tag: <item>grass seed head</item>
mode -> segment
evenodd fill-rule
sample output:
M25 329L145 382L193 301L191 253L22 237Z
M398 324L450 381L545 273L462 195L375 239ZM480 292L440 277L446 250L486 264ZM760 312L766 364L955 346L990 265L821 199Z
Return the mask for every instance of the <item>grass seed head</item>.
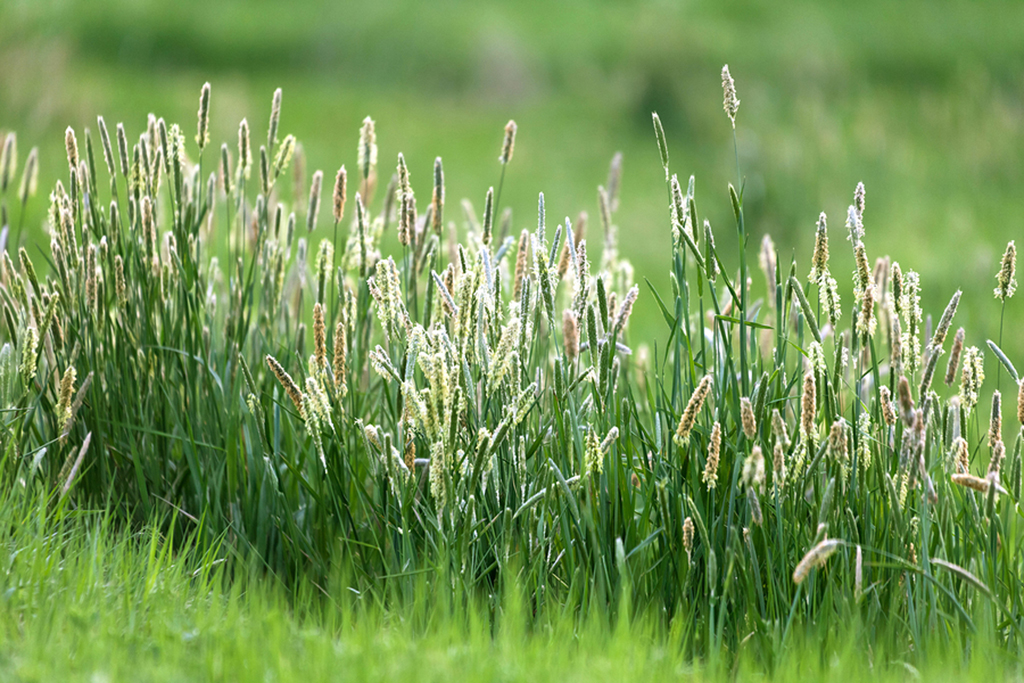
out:
M15 172L17 164L17 152L16 135L13 131L5 136L0 154L0 192L5 192Z
M303 399L302 394L298 386L277 360L272 355L266 354L265 360L269 368L278 380L297 409L302 413Z
M272 149L277 142L277 134L279 126L282 98L283 93L281 88L276 88L272 97L272 105L268 128L268 141L267 145L268 149Z
M209 142L209 110L211 90L210 82L206 82L202 87L201 91L199 108L196 140L201 152Z
M238 172L240 179L249 179L251 171L252 159L250 140L250 133L247 119L243 118L240 123L238 134Z
M514 120L509 120L504 129L504 137L499 160L502 165L507 165L511 160L513 155L515 140L517 129L517 125Z
M883 421L890 426L894 426L896 422L896 412L892 402L892 397L888 386L883 385L879 388L880 396L880 404Z
M751 400L747 397L741 397L740 401L741 411L741 421L743 432L749 440L753 440L756 435L756 425L754 412Z
M347 173L343 164L338 171L336 177L333 194L333 215L336 223L341 222L344 212L346 197Z
M992 400L990 424L988 436L990 447L994 448L996 443L1002 440L1001 394L997 389L992 396Z
M949 360L947 366L944 382L947 386L951 385L955 379L960 359L963 351L965 335L965 329L962 327L957 330L953 341Z
M959 397L965 409L965 413L969 415L978 402L980 389L984 379L984 355L978 347L972 346L967 348L964 354Z
M431 226L436 235L441 235L443 226L443 213L445 197L443 165L441 157L436 157L434 165L434 185L431 200Z
M717 474L719 463L721 443L721 427L720 423L716 421L713 425L709 440L708 453L704 471L702 475L702 482L710 489L716 488L717 482Z
M320 208L320 204L323 176L322 171L318 170L313 175L310 191L306 222L307 224L307 231L311 233L315 229Z
M1021 379L1018 383L1017 417L1020 424L1024 427L1024 379Z
M996 277L998 284L994 291L995 297L1005 303L1005 300L1012 297L1015 291L1017 285L1015 277L1016 257L1016 252L1015 241L1011 240L1007 245L1006 249L1003 256L1000 270Z
M734 131L736 126L735 121L740 101L737 97L734 80L731 75L727 64L723 66L721 74L724 94L724 110L731 122Z
M66 129L65 136L65 143L68 163L70 169L74 170L78 168L79 162L79 153L78 146L74 130L70 126Z
M792 577L794 584L800 584L807 576L812 568L823 566L829 557L838 549L842 542L837 539L825 539L813 547L801 560L795 569Z
M691 396L682 414L674 436L674 441L678 447L684 447L698 415L712 387L713 381L712 377L709 373L703 377ZM720 442L720 425L718 429ZM717 459L717 447L715 455ZM714 433L712 439L714 440Z
M684 548L689 562L692 558L692 554L694 534L694 524L691 516L687 516L684 520L682 530L683 528L683 544Z
M576 314L572 309L566 308L563 314L563 340L566 357L569 363L573 363L579 354L579 333L578 322Z

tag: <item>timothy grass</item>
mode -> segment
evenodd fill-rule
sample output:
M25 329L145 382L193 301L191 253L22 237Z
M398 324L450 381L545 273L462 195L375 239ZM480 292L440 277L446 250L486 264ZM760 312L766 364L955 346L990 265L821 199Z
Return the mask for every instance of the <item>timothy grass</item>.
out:
M367 118L346 161L346 182L332 188L333 169L308 169L293 137L242 121L237 139L219 149L193 130L153 118L139 134L98 120L96 132L67 130L69 173L51 192L51 248L37 268L27 252L3 258L0 394L3 404L3 478L7 488L51 496L37 511L105 509L104 523L121 530L149 528L154 549L206 570L215 559L235 590L257 577L286 586L303 610L344 615L354 599L372 619L407 618L427 631L439 613L447 628L489 632L514 608L523 629L565 634L635 627L682 661L729 672L741 664L785 672L789 649L811 639L845 662L974 665L979 649L1011 667L1021 646L1021 426L980 392L983 373L1006 375L1005 404L1017 406L1017 370L999 345L965 330L967 348L947 387L942 354L960 307L1000 306L943 292L950 305L926 319L919 302L922 283L910 265L868 260L872 209L861 184L844 216L820 220L813 268L782 262L770 239L748 246L741 158L727 193L738 250L720 251L697 203L695 184L678 176L657 115L651 143L663 165L671 291L656 291L620 256L616 214L620 181L614 162L591 223L548 215L540 194L535 229L518 232L502 220L501 184L461 203L444 193L443 160L431 177L411 176L403 158L379 159L373 121ZM826 244L838 232L850 236L856 298L838 301ZM661 338L634 339L628 324L635 301L657 306L665 325ZM496 176L516 160L496 130ZM729 118L745 113L726 92Z

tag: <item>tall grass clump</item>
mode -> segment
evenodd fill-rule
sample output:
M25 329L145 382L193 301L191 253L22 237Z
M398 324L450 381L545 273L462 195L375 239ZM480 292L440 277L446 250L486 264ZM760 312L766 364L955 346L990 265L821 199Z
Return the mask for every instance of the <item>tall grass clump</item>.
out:
M754 278L738 153L736 185L726 187L739 245L736 255L718 252L711 223L698 212L695 179L679 180L658 114L654 114L655 139L665 174L672 291L642 287L618 249L619 158L598 195L598 224L587 241L587 220L548 217L542 193L529 228L516 232L500 195L512 159L516 123L506 126L494 187L446 214L442 160L419 182L400 153L390 174L378 156L374 120L364 119L351 180L341 164L331 191L319 169L308 176L300 144L281 130L281 90L274 94L266 145L243 119L236 145L209 146L210 88L203 86L195 148L189 152L183 128L152 116L136 137L118 123L115 143L99 117L99 156L90 131L67 131L68 171L50 193L49 242L36 268L26 248L3 256L0 370L4 485L49 491L71 507L108 506L115 520L137 527L159 516L231 559L231 569L273 573L290 585L316 585L329 601L340 590L397 611L429 591L454 611L480 604L496 620L513 593L524 597L523 619L536 624L552 613L615 624L639 618L679 640L683 653L713 662L739 652L774 666L792 642L810 637L838 647L835 624L855 625L865 653L884 640L887 653L925 658L932 649L968 658L981 639L1007 654L1020 650L1024 568L1017 508L1021 487L1021 425L1001 420L1002 401L984 395L985 360L1021 381L999 344L956 332L943 384L935 376L962 297L951 288L937 324L921 309L918 273L886 257L869 261L865 186L859 184L843 217L854 259L853 298L843 303L830 265L828 216L808 225L812 269L782 262L769 236L761 241ZM644 345L630 338L629 318L638 304L658 310L666 336ZM726 114L734 130L740 103L727 67L722 71ZM1000 302L1012 296L1012 267L1004 257ZM332 225L318 221L324 192L331 192Z

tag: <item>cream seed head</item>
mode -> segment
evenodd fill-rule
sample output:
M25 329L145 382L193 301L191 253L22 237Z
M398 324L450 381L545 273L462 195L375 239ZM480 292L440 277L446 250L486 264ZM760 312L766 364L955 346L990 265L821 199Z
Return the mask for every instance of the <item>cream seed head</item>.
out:
M70 169L77 170L79 163L79 152L76 137L73 128L69 126L66 130L65 135L65 141L68 164Z
M794 584L800 584L808 575L812 568L823 566L829 557L838 549L842 542L837 539L825 539L812 548L801 560L795 569L792 577Z
M734 80L731 75L727 64L723 66L721 74L724 97L724 110L731 122L734 131L736 126L735 121L740 101L737 97Z
M881 409L883 420L888 426L894 426L896 422L896 412L892 402L892 397L888 386L883 385L879 388Z
M514 146L517 129L517 125L514 120L509 120L504 129L504 136L499 162L503 165L508 164L512 158L514 150Z
M804 444L813 444L816 440L816 433L814 425L815 421L816 401L816 381L814 369L810 369L805 374L804 378L801 405L801 438Z
M333 195L333 214L335 223L340 223L344 215L344 210L346 201L347 183L347 174L345 166L343 164L337 172Z
M443 226L443 213L445 196L443 167L441 157L436 157L434 165L434 184L431 201L431 216L432 228L436 235L441 235Z
M272 97L272 105L270 118L268 128L268 139L267 148L272 150L277 141L277 134L279 126L282 98L283 93L281 88L276 88Z
M570 364L574 362L579 354L579 333L578 322L576 314L571 308L566 308L563 314L563 340L566 358Z
M209 142L209 110L211 91L210 83L206 82L202 87L201 91L199 108L196 140L201 152Z
M947 367L944 382L949 387L954 381L963 349L965 336L965 330L962 326L955 334Z
M691 396L683 413L674 436L674 441L678 447L684 447L691 431L696 421L697 416L712 387L713 381L711 375L705 375L701 380Z
M265 356L265 360L272 373L274 374L297 409L302 413L303 399L302 394L298 386L277 360L269 354Z
M683 543L684 549L687 555L688 561L692 560L692 555L694 535L694 524L691 516L687 516L684 520L682 529L683 533Z
M238 140L238 151L239 155L238 166L238 171L241 177L247 180L250 176L252 161L249 126L247 122L247 119L243 118L239 125Z
M1012 297L1016 289L1017 284L1015 276L1016 258L1016 252L1015 241L1011 240L1007 245L1006 249L1003 256L1000 270L996 277L998 284L994 291L995 297L999 299L1003 302L1007 299Z
M322 171L318 170L313 174L310 192L306 220L308 232L312 232L316 227L318 214L320 209L320 204L323 176Z
M1024 428L1024 378L1018 382L1018 392L1017 411L1018 421Z
M702 477L702 482L706 485L709 490L716 488L721 444L721 428L720 423L716 421L713 425L709 440L708 453L704 471Z
M0 147L0 192L5 192L15 172L17 164L17 154L16 133L10 132L4 137L2 149Z
M827 217L825 213L821 212L817 223L814 249L812 259L812 268L808 278L811 282L819 282L821 278L828 273L829 247L828 242L827 221Z
M978 402L980 388L984 379L984 354L976 347L972 346L967 349L964 354L961 378L961 383L959 396L964 407L965 413L969 415Z
M756 435L756 425L753 407L751 401L748 397L741 397L740 401L741 409L741 422L743 431L748 439L753 440Z
M997 389L992 396L992 400L990 424L988 436L990 447L995 447L996 442L1001 441L1002 428L1001 405L1001 394Z

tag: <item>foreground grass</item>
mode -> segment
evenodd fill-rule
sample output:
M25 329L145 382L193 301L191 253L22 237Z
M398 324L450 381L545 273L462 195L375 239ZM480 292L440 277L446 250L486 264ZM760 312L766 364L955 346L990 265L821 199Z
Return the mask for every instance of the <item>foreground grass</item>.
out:
M5 335L0 353L0 478L8 487L48 491L70 510L104 509L123 528L161 530L185 580L189 547L223 561L236 590L249 597L249 575L281 582L296 613L334 634L364 629L469 641L495 631L498 643L528 631L562 645L593 629L596 649L615 633L644 634L715 673L749 663L769 672L785 671L804 638L820 661L960 663L989 659L989 648L1012 657L1024 641L1024 531L1020 522L1024 389L1000 333L993 341L955 317L962 295L953 282L925 283L950 300L944 312L919 305L922 281L910 263L868 258L873 211L860 184L844 217L856 263L856 297L836 299L844 265L828 256L828 216L818 220L813 268L785 263L768 237L761 244L756 278L738 147L736 184L725 187L733 225L711 224L697 209L696 179L679 180L658 115L653 130L670 205L664 241L672 287L659 293L619 253L619 166L613 161L596 220L559 218L539 194L535 230L517 231L501 210L506 166L513 165L514 121L506 127L495 186L459 203L446 193L442 159L430 174L411 173L402 153L392 163L379 158L374 123L367 117L345 168L310 174L293 136L280 129L280 90L274 94L267 134L242 120L235 145L209 143L210 86L201 93L196 136L154 117L128 153L134 135L97 118L97 134L67 129L68 182L52 186L50 250L34 265L27 249L9 250L0 261L0 301ZM1011 338L1020 317L1005 312L1015 286L1013 242L1008 243L994 302L965 301L963 308L998 317ZM636 302L657 306L666 327L656 338L637 337L628 325ZM164 558L152 536L139 592L125 609L146 607ZM727 67L722 69L727 126L737 118L736 92ZM10 183L3 205L25 205L32 193ZM716 246L715 235L735 234L738 249ZM984 390L986 371L1007 394ZM116 625L144 623L127 613Z
M569 617L553 615L532 629L514 600L505 605L493 631L479 611L423 602L401 613L387 613L364 603L338 580L326 608L322 594L288 592L271 580L244 576L228 582L222 565L189 549L175 551L152 527L134 534L117 530L104 513L70 513L40 498L19 501L8 492L0 505L0 543L6 560L0 577L0 679L35 681L169 681L192 680L274 681L362 680L371 681L534 681L746 680L755 673L760 680L792 680L827 676L829 680L952 680L996 680L1020 672L981 637L975 645L975 656L968 666L956 653L936 651L929 657L888 657L883 642L862 649L867 630L853 624L822 640L813 630L797 633L783 658L768 675L741 652L724 662L686 661L676 631L662 632L647 623L620 624L612 631L594 622L580 626Z

